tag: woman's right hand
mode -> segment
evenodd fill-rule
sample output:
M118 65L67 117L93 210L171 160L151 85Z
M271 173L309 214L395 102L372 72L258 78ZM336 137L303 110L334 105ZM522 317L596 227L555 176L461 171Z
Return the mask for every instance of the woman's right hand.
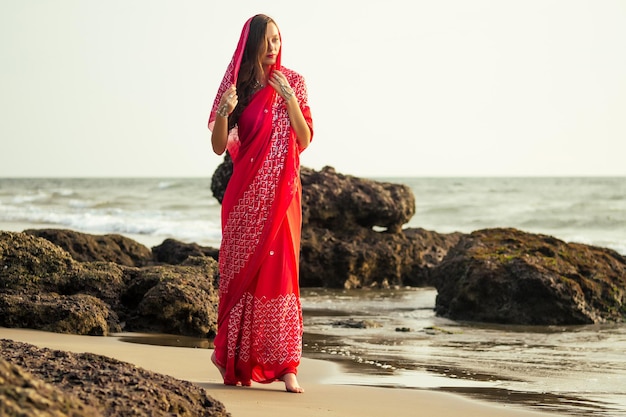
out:
M238 103L238 97L236 91L236 86L231 84L231 87L225 91L220 100L220 104L219 104L217 113L221 116L226 117L231 114L233 110L234 110Z

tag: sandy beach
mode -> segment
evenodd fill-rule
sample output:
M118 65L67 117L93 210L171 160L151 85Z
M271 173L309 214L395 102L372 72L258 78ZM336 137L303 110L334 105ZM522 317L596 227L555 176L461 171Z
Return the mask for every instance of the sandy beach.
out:
M210 363L211 350L176 347L157 346L123 342L117 337L100 337L60 334L24 329L14 329L0 328L0 339L8 339L32 344L36 346L78 353L87 352L103 355L134 364L143 368L197 384L205 388L211 396L223 402L228 410L234 417L287 415L308 416L356 416L363 417L384 415L405 416L425 415L442 417L463 415L464 417L481 416L526 417L556 414L528 411L512 405L487 403L452 394L418 390L358 386L336 385L329 382L332 377L342 372L340 366L335 363L304 358L299 371L299 379L306 391L303 395L287 394L282 383L266 385L254 384L249 388L223 386L216 369Z

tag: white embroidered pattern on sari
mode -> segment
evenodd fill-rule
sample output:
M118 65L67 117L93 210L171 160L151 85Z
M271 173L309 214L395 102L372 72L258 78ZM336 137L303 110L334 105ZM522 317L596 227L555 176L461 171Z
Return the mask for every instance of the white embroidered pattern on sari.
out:
M300 360L302 348L302 322L300 300L295 293L283 295L270 299L265 297L257 298L250 293L246 293L231 311L228 326L228 357L232 358L237 356L241 361L248 362L253 354L256 362L263 364L281 364L297 362Z

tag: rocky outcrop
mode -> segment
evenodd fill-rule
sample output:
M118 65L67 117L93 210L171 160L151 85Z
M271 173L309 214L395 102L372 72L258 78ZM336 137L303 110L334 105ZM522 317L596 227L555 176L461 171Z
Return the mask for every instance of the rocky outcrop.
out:
M69 253L45 239L24 233L0 232L0 326L32 328L58 332L94 335L104 335L122 330L152 331L202 337L212 336L216 331L216 315L218 299L216 284L218 277L217 261L209 257L189 257L180 265L156 265L139 268L126 266L104 261L92 262L80 262L72 258ZM79 241L86 241L89 236L80 236Z
M135 266L140 267L152 263L152 254L150 249L131 239L118 234L94 235L63 229L30 229L24 231L24 233L43 238L62 248L71 255L73 259L81 262L104 261L126 266Z
M430 268L438 263L449 249L458 241L460 233L442 234L422 229L401 229L415 213L415 197L407 185L376 181L339 174L331 167L326 167L319 171L301 167L303 225L302 230L300 269L300 283L302 287L317 286L340 288L352 288L405 285L419 286L430 285ZM220 202L232 170L232 161L226 157L214 174L211 187L215 196Z
M436 314L460 320L528 324L578 324L625 320L626 269L624 257L611 250L563 242L553 237L526 233L513 229L488 229L465 235L459 233L443 234L418 228L401 228L414 213L415 201L410 189L403 185L372 181L339 174L327 167L318 172L302 167L303 201L303 219L300 276L301 287L349 288L404 286L436 286L438 293ZM212 336L216 330L218 250L168 239L148 253L129 239L104 239L76 232L31 230L28 234L0 232L0 326L25 327L84 334L105 334L121 330L152 331L204 337ZM212 188L220 200L232 169L228 157L214 175ZM67 252L51 241L56 241L73 251Z
M68 332L93 335L119 331L119 319L109 304L99 299L98 295L112 303L121 288L121 275L103 273L99 264L81 264L72 259L68 253L46 240L22 233L0 232L0 325L11 327L28 327L60 332ZM119 271L114 265L111 269Z
M441 260L449 248L455 245L461 234L452 234L444 235L422 229L407 229L398 233L383 233L361 227L335 231L325 228L308 225L303 227L300 269L300 282L302 287L359 288L367 287L414 286L424 286L431 285L431 268Z
M550 236L526 233L512 228L479 230L463 237L433 271L433 277L438 293L436 304L436 314L454 319L498 323L556 325L597 323L626 320L626 258L612 250L574 243L567 243Z
M430 269L441 260L449 248L455 245L461 234L442 234L422 229L401 229L415 213L415 196L407 185L376 181L339 174L331 167L325 167L320 172L305 168L301 168L303 219L300 272L301 286L321 286L339 288L349 288L401 286L405 285L422 286L430 285Z
M41 348L22 343L0 339L0 349L3 358L0 362L0 415L5 416L133 416L184 416L225 417L229 415L222 403L209 396L205 390L197 385L161 374L153 373L124 362L98 355L87 353L77 354Z

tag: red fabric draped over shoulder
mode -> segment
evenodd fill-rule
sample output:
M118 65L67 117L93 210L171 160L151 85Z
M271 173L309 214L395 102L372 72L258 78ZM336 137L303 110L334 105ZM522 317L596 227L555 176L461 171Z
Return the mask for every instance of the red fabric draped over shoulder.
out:
M254 94L239 119L238 126L230 132L228 146L233 162L233 171L222 202L222 240L219 257L220 273L220 298L218 316L218 333L214 341L216 362L226 369L224 383L248 385L253 381L270 383L288 373L296 373L300 361L302 344L302 319L298 281L301 220L301 189L299 175L299 150L284 101L269 85ZM209 120L209 128L215 119L215 111L222 93L235 81L250 23L250 19L244 26L239 44L219 89ZM285 75L293 89L302 111L312 132L312 122L304 79L295 72L280 66L280 52L276 65Z

